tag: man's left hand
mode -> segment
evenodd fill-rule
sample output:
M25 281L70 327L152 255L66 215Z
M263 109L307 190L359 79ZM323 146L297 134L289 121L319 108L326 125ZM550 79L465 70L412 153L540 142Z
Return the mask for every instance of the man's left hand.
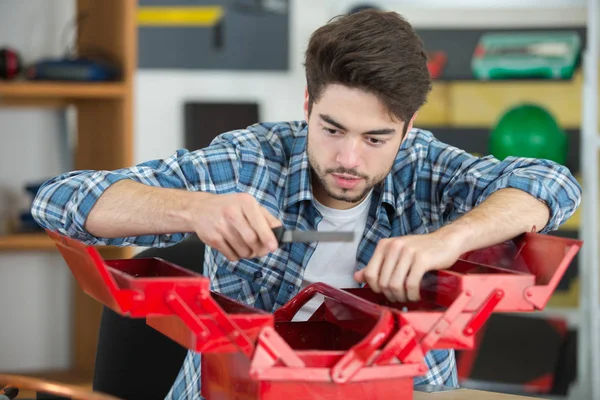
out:
M379 242L371 259L365 268L355 273L355 279L360 283L366 283L376 293L383 293L392 302L416 301L420 299L419 287L424 274L429 271L448 268L454 264L462 254L461 247L449 240L447 236L435 232L430 234L406 236L384 239Z

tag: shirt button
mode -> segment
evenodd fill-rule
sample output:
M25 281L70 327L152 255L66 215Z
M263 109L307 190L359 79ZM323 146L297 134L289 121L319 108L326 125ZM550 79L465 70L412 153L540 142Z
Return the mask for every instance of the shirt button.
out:
M289 293L292 293L294 290L295 289L293 285L289 284L291 285L288 285L287 289Z
M262 278L263 275L261 271L255 271L254 273L254 277L255 279L259 279Z

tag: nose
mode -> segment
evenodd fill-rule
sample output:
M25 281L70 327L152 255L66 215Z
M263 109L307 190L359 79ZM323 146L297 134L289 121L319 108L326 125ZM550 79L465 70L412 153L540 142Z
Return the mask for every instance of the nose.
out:
M337 154L336 158L336 162L346 169L356 168L359 163L359 141L354 138L346 137L342 142Z

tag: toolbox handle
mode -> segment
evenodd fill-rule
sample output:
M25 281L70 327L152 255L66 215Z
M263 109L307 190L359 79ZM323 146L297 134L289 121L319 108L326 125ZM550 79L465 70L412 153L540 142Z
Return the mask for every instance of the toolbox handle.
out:
M275 321L291 321L299 309L317 294L323 295L355 309L360 312L373 316L377 321L371 330L364 338L349 349L344 355L331 369L331 378L334 382L341 383L349 381L361 368L372 363L376 356L377 350L387 341L395 326L394 318L390 310L372 303L346 291L318 282L310 285L302 290L289 302L274 312Z

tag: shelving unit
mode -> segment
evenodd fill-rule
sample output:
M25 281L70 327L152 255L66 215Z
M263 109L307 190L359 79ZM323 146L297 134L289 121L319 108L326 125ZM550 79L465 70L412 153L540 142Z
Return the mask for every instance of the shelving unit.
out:
M465 128L470 129L491 128L497 121L502 112L520 102L531 101L549 109L564 129L578 132L578 140L571 144L577 147L576 175L583 188L583 200L580 209L556 234L576 235L585 242L579 255L578 279L573 285L574 293L567 293L570 300L577 299L579 304L570 304L573 308L554 308L548 311L553 315L564 315L568 320L575 321L578 327L578 363L577 380L569 399L600 399L600 305L599 290L600 282L598 220L600 213L598 155L600 148L598 110L599 49L598 24L600 17L600 6L597 0L528 1L506 2L492 6L498 8L525 9L564 8L565 12L574 7L585 7L587 11L583 37L584 55L580 69L571 80L561 81L532 80L514 81L489 81L483 82L471 79L443 79L436 81L427 105L419 113L415 125L431 127L434 134L436 126L458 130ZM489 4L474 1L451 5L435 0L409 1L403 6L430 9L434 7L471 8L489 8ZM470 48L468 44L460 41L462 47ZM536 29L541 24L537 20Z
M583 70L579 68L571 79L559 80L533 79L480 81L472 76L470 63L472 52L480 35L493 29L447 28L449 29L416 29L424 39L425 47L430 51L445 50L448 55L448 65L441 77L434 81L432 92L426 105L420 110L415 123L417 127L430 130L441 140L480 156L488 154L489 133L504 112L520 103L534 103L548 109L569 137L569 148L567 165L583 187L585 187L581 172L581 131L583 122L582 111L583 104L582 93L584 82ZM578 265L582 263L580 256L563 279L557 291L551 298L549 306L569 312L569 308L578 307L579 289ZM560 236L581 237L580 227L582 210L581 208L555 232ZM582 35L582 43L586 43L586 28L579 25L562 30L573 30ZM540 27L536 29L553 30L557 28ZM461 43L460 47L449 43ZM498 30L512 30L507 28Z
M62 107L70 105L75 106L77 117L77 147L74 162L74 169L116 169L129 166L133 163L133 92L134 76L137 63L137 51L136 0L106 0L98 1L76 0L77 13L86 13L85 17L77 28L77 48L83 51L90 49L108 54L117 62L123 75L118 82L80 83L67 82L7 81L0 82L0 105L47 107ZM73 327L72 368L66 371L52 371L31 373L31 375L61 382L90 386L93 373L99 324L102 306L87 296L73 283ZM47 251L57 251L44 232L0 236L0 252ZM107 247L101 249L104 256L110 258L129 258L132 253L132 249Z

